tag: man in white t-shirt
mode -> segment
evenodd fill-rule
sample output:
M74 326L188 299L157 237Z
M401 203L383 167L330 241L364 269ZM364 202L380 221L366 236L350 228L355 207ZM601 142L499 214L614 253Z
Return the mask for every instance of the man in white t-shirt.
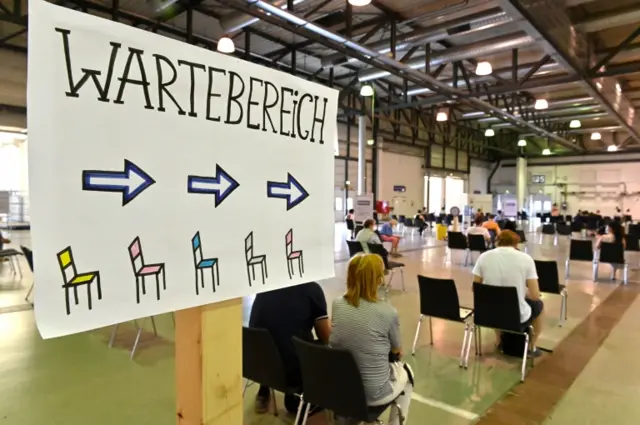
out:
M483 226L484 219L480 216L476 216L475 221L474 219L475 226L470 227L467 231L467 235L482 235L488 244L491 240L491 236L488 229Z
M534 261L530 256L517 249L519 238L517 234L509 230L504 230L497 236L497 248L480 255L473 270L474 282L497 286L512 287L517 288L521 321L523 325L533 324L534 334L531 339L531 356L538 356L541 352L535 348L537 340L541 332L543 319L542 314L544 306L541 300L537 273ZM500 338L499 331L496 336Z

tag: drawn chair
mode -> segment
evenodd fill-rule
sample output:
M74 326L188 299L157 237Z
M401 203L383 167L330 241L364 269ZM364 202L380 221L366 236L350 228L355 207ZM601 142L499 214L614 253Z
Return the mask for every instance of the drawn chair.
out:
M145 264L143 254L139 237L136 237L129 246L128 249L133 270L136 280L136 298L138 305L140 302L140 283L142 286L142 292L144 296L146 293L145 278L149 276L155 276L156 280L157 296L157 300L160 300L160 275L162 275L163 289L166 290L166 277L164 263Z
M304 267L303 254L302 250L293 251L293 231L291 228L287 233L285 238L286 246L286 250L288 271L290 280L294 274L294 260L298 260L298 265L300 276L302 276L304 272Z
M259 265L261 270L262 276L262 281L264 286L265 282L265 278L268 278L267 264L266 259L266 255L254 255L253 242L253 231L251 231L245 240L245 255L247 267L248 278L250 287L252 286L252 282L256 279L255 271L255 267Z
M210 258L204 259L203 256L201 240L199 230L192 239L192 245L195 273L195 283L196 295L199 295L199 285L204 289L205 285L204 270L210 269L211 271L213 292L216 292L216 285L219 286L219 279L218 258Z
M69 290L73 289L75 304L79 304L78 292L77 290L79 286L86 285L87 287L88 310L92 310L91 285L94 281L96 282L98 299L102 299L102 294L100 280L100 275L99 271L94 271L82 273L78 273L74 261L71 246L57 253L58 263L62 273L64 284L61 286L65 289L66 309L67 315L71 314L70 307Z
M23 253L28 264L29 268L33 274L34 270L33 265L33 254L32 250L24 246L19 247ZM32 292L33 291L35 282L33 280L32 283L26 296L25 297L25 301L28 302Z

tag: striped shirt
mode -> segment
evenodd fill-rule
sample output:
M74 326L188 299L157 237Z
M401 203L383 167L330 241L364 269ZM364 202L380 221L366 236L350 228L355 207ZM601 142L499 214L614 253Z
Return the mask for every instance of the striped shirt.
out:
M389 361L389 354L392 348L400 349L401 343L398 315L397 311L389 304L383 301L369 302L361 299L358 307L351 306L342 296L333 301L332 314L332 332L330 338L330 345L335 348L344 349L352 353L357 364L363 380L368 405L376 405L376 402L392 394L393 389L390 380L391 369Z

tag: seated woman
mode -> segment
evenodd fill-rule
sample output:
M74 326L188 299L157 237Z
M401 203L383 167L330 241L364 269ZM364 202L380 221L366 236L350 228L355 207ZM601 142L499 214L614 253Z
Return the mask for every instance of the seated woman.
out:
M384 224L380 230L380 239L384 242L389 242L392 244L392 248L390 252L390 255L397 257L402 255L398 251L398 247L401 237L394 234L394 229L397 225L397 221L393 218L392 220Z
M377 299L378 288L384 283L384 266L379 256L368 254L359 254L349 261L347 276L347 290L345 294L334 301L332 309L332 332L330 338L330 345L335 348L347 350L353 355L362 376L368 406L384 406L396 401L406 424L413 386L413 374L408 366L401 362L402 353L398 313L389 303ZM392 409L389 421L389 425L400 425L400 418L396 409Z
M475 226L470 227L467 231L467 235L481 235L484 237L486 244L490 244L491 240L491 236L487 228L483 227L484 219L482 216L476 215L474 222Z
M597 241L595 247L596 250L600 249L602 243L604 242L620 244L626 249L626 244L624 232L622 225L617 221L612 221L608 227L608 232L601 236Z

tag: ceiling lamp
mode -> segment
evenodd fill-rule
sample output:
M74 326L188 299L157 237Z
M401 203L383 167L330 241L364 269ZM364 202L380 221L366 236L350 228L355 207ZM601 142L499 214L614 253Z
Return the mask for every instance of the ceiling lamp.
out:
M485 132L485 137L493 137L495 134L494 130L490 128L487 128Z
M234 52L235 51L235 47L234 43L232 39L226 36L222 36L224 37L220 38L217 44L217 51L221 53L229 54Z
M618 148L617 147L616 145L610 145L607 147L607 151L612 152L616 152Z
M481 76L490 75L492 72L492 68L491 64L487 61L481 61L477 63L476 72L475 70L476 75Z
M368 139L367 142L368 145L370 146L374 145L375 142L374 139Z
M598 132L593 132L591 135L591 140L601 140L601 134Z
M360 90L360 95L364 97L370 97L374 95L374 90L372 86L370 85L363 85Z
M361 6L365 6L371 3L371 0L348 0L348 3L353 6L359 7Z
M569 127L575 129L580 128L581 126L581 122L578 120L571 120L569 124Z
M525 139L521 139L519 140L517 145L520 147L525 147L527 145L527 141Z
M436 121L441 122L447 121L448 119L448 113L446 109L445 108L441 108L443 109L438 110L436 117Z
M551 153L550 149L549 148L545 148L544 150L543 148L542 155L550 155Z
M546 99L537 99L535 103L534 107L536 110L540 110L547 109L548 107L548 103Z

